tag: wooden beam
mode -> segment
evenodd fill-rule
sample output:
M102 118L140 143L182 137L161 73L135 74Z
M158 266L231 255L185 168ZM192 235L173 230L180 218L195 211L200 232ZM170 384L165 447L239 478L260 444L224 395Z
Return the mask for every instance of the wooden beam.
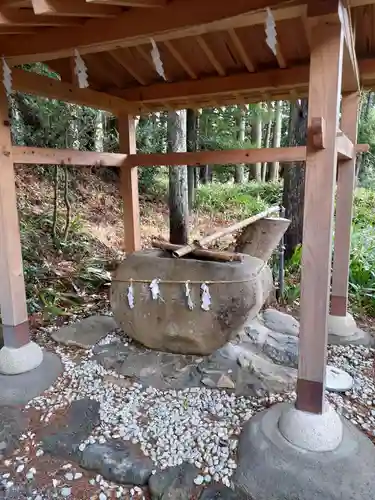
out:
M332 226L337 156L337 135L342 71L344 37L341 23L330 24L320 19L312 28L311 35L312 46L310 72L309 101L309 126L313 117L322 117L326 124L325 149L317 150L312 143L312 137L308 136L306 164L302 259L302 267L300 311L299 357L296 407L300 410L319 414L323 412L325 385L327 334L327 323L332 250Z
M279 67L282 68L282 69L287 67L287 63L285 58L281 49L280 43L281 42L277 41L276 50L276 57Z
M31 0L33 9L36 15L44 15L48 16L52 15L63 16L101 17L113 17L122 13L121 8L116 7L81 3L74 0Z
M235 163L273 161L286 162L303 162L306 158L306 147L302 146L296 147L249 149L191 152L193 153L141 154L105 153L73 150L69 149L37 148L32 147L12 146L13 163L18 164L57 165L61 164L79 166L106 167L121 167L130 168L135 166L146 167L169 165L174 166L183 165L198 166L205 163L218 164L231 164ZM356 144L356 151L360 152L368 149L368 145ZM340 159L346 159L342 155Z
M350 160L354 158L356 158L356 154L355 149L353 143L344 133L341 133L337 136L336 143L338 159L342 161L345 160Z
M351 232L355 178L356 155L350 159L339 163L338 168L335 234L332 279L331 306L331 314L335 316L346 316L348 308L348 291L349 273ZM357 137L358 112L359 108L360 97L359 92L343 96L342 101L341 128L346 134L355 144Z
M239 55L242 62L250 73L255 71L255 68L249 56L245 50L240 39L239 38L235 30L236 29L230 29L228 32L231 39Z
M140 234L140 215L139 204L138 181L138 171L136 166L128 164L126 161L121 168L121 191L123 203L124 226L125 234L125 250L127 253L136 251L141 249ZM136 132L134 119L128 115L120 115L118 119L120 146L120 151L129 155L136 155Z
M234 0L226 2L216 2L214 9L211 2L203 2L199 0L175 0L162 9L155 9L150 16L145 16L143 10L133 9L107 21L104 30L101 20L88 20L83 27L75 30L61 30L58 37L54 31L49 31L30 37L26 40L9 40L2 50L3 54L13 65L31 62L35 62L72 56L76 48L82 54L92 52L106 51L128 46L135 46L148 43L151 37L156 41L162 41L191 36L195 36L211 32L256 24L262 24L265 20L265 11L258 11L267 7L276 6L280 0L253 0L249 6L249 0ZM303 0L296 0L298 4L286 9L274 9L274 19L295 17L296 13L301 13L301 4L305 9Z
M5 26L19 26L23 27L27 26L48 27L67 27L82 26L83 22L78 18L75 19L56 16L36 16L32 10L20 10L2 9L0 12L0 27Z
M304 65L282 70L277 69L256 73L244 73L223 77L211 77L198 80L188 80L179 82L155 84L142 88L136 88L123 90L115 89L111 89L110 91L130 102L147 103L175 100L192 99L205 96L212 98L217 95L235 92L256 90L260 93L265 93L272 90L284 88L288 90L292 87L299 88L304 87L307 91L308 83L309 67Z
M224 76L225 76L225 71L223 67L217 59L210 47L209 47L207 43L202 36L199 36L195 39L197 39L198 44L201 48L205 54L207 58L219 75Z
M192 79L197 79L197 76L190 66L186 61L181 55L179 51L173 46L172 42L168 41L164 42L166 46L175 59Z
M128 165L143 167L161 166L165 165L172 166L186 165L191 166L198 166L206 164L233 164L281 161L279 162L300 162L305 160L306 156L306 149L303 145L298 147L246 149L194 152L141 154L129 155L127 162Z
M165 7L166 3L166 0L86 0L87 3L92 3L110 5L115 5L125 7L151 8Z
M142 85L146 85L146 81L132 66L120 52L119 50L115 51L111 51L109 52L110 56L111 57L122 67L137 81Z
M0 239L1 243L0 260L0 274L1 278L0 297L0 302L4 340L5 345L9 347L20 347L29 341L28 319L26 301L24 277L17 206L15 178L13 164L10 125L7 97L3 85L0 89L0 166L1 170L0 183Z
M81 89L71 84L23 70L13 68L12 72L13 88L21 92L59 100L90 107L105 110L115 114L129 109L128 104L123 99L100 92L89 89Z
M0 29L0 36L3 35L12 35L23 34L21 35L29 34L33 34L37 33L37 27L19 26L15 26L9 25L11 26L1 26Z
M13 160L14 164L29 164L52 165L58 165L62 164L66 165L104 167L121 167L127 158L127 154L90 152L86 151L79 151L67 149L39 148L13 146L12 150Z

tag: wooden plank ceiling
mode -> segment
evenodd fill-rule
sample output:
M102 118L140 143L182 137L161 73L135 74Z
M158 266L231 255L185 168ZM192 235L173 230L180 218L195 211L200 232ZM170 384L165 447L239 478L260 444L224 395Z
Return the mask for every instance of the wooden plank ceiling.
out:
M163 109L213 106L301 97L307 93L310 50L306 0L232 0L228 2L213 0L0 0L0 49L11 65L44 61L68 83L74 82L72 56L74 49L78 48L87 66L90 88L120 97L129 102L135 111L146 112ZM356 35L356 48L363 85L375 86L375 1L350 0L350 22ZM277 44L276 54L267 46L264 25L267 5L271 5L276 22ZM156 41L164 67L166 82L157 74L151 56L151 36Z

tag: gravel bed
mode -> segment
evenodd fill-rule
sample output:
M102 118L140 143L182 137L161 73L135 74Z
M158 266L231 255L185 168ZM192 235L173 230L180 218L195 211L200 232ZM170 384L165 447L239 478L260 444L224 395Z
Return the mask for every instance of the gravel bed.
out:
M46 425L54 415L70 405L74 401L84 398L89 398L100 403L100 423L86 440L80 443L80 452L93 443L103 444L113 439L122 439L140 447L144 455L150 457L156 468L164 469L187 462L193 464L199 471L194 481L196 485L206 485L217 482L231 487L231 477L237 467L237 446L243 423L256 413L274 403L294 400L295 392L272 395L264 398L237 397L232 393L223 390L195 387L178 390L160 390L151 387L145 388L139 383L117 384L116 380L126 378L114 372L106 370L92 359L92 350L68 348L52 345L47 328L38 341L44 340L44 344L54 349L61 357L65 371L53 387L29 403L26 408L40 411L40 421ZM354 389L344 394L328 394L328 399L340 413L364 431L371 439L375 439L375 391L373 365L375 350L359 346L330 346L328 359L331 364L344 369L354 377ZM145 491L138 487L128 488L107 482L99 475L90 482L101 487L100 500L115 498L148 498ZM57 484L51 482L49 496L35 490L24 498L41 500L45 498L72 498L70 483L82 479L81 473L73 470L66 463L65 483ZM0 481L4 488L10 490L16 484L30 480L38 471L27 466L27 462L19 460L13 476L8 473L2 474ZM115 341L128 343L132 341L122 334L114 333L107 336L99 343L103 344ZM37 457L44 454L34 437L26 434L21 438L34 440L28 451Z

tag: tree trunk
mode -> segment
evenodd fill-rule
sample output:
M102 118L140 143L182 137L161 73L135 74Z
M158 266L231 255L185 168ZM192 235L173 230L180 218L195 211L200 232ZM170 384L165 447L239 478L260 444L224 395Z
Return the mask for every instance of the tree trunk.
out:
M195 152L197 149L197 117L196 113L194 109L188 109L186 113L186 124L187 132L186 136L187 142L187 152ZM188 202L189 212L191 213L194 204L195 198L195 167L191 166L192 167L187 167L188 185Z
M303 162L294 164L290 163L284 166L284 177L283 203L286 218L291 219L291 223L285 235L285 252L286 258L290 258L296 247L302 243L304 202L305 166ZM306 145L307 121L308 106L307 99L303 99L300 104L294 103L290 103L289 134L289 146Z
M269 148L270 144L271 132L272 128L273 120L271 120L271 116L269 116L269 120L267 126L264 145L265 148ZM267 176L268 172L267 173L268 168L268 164L269 163L265 162L262 165L262 182L264 182L267 180Z
M98 110L96 113L95 120L95 125L94 144L94 148L96 152L103 152L104 150L104 114L102 111Z
M245 140L245 124L246 126L245 117L245 110L240 106L239 112L238 119L237 117L238 140L243 144ZM239 164L235 166L235 183L243 184L245 179L245 164Z
M257 148L261 148L262 142L262 121L260 113L260 106L258 106L257 113L254 119L255 120L252 126L251 131L251 137L253 145ZM249 180L255 179L257 182L261 182L261 174L262 164L260 162L250 165L249 174Z
M273 137L272 146L275 148L279 148L281 143L281 137L282 115L282 101L276 101L275 106L275 123ZM279 169L280 167L279 162L272 162L270 166L270 170L269 181L273 182L277 181L279 177Z
M368 118L369 113L372 106L373 92L369 91L365 99L361 99L360 120L362 122L366 122ZM356 179L357 181L362 172L364 161L363 163L364 158L364 154L361 154L357 156L356 165Z
M187 166L178 166L174 167L169 167L169 200L170 222L170 242L175 244L186 245L188 240L188 193ZM170 111L168 114L168 152L186 152L186 111Z

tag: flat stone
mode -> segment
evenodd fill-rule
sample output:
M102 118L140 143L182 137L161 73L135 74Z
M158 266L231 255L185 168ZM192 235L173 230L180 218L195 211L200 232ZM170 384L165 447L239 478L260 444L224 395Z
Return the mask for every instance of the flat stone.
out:
M263 383L264 386L269 393L275 393L293 390L295 387L297 379L297 369L276 364L260 355L252 354L251 361L252 370Z
M66 345L73 345L87 349L92 347L102 338L110 332L117 328L117 324L113 318L109 316L99 315L93 315L95 316L88 317L73 324L65 326L52 333L52 338L57 342Z
M154 467L153 462L140 451L138 447L122 440L112 440L104 444L96 444L88 445L83 452L80 462L81 467L98 472L107 480L122 484L135 485L142 486L146 485L152 473Z
M57 426L54 423L47 427L42 438L42 446L44 450L55 456L67 459L72 459L79 460L82 453L79 449L79 445L90 435L93 430L99 423L99 412L100 406L99 402L86 398L73 402L67 411L65 420L63 426Z
M232 479L235 486L251 498L259 500L368 500L375 489L375 448L371 441L348 421L342 417L343 431L343 438L340 445L332 452L306 452L295 447L282 436L278 428L279 418L286 405L273 405L266 411L257 414L246 423L241 434L238 453L238 467Z
M367 332L357 328L354 334L350 336L343 336L331 334L328 335L328 344L335 345L361 345L371 347L375 345L375 340L373 336Z
M274 332L268 336L266 341L263 346L263 353L266 355L276 363L284 366L297 367L298 365L298 337L275 332Z
M194 480L199 473L199 470L194 466L185 462L184 464L163 470L159 470L150 477L148 484L152 500L185 500L195 498L195 493L197 490Z
M24 405L33 398L38 396L55 383L56 379L63 373L63 366L60 359L56 354L43 349L43 359L41 364L37 367L30 371L16 375L4 375L0 374L0 405Z
M137 345L127 345L116 343L95 346L94 351L95 355L93 359L99 363L108 370L113 370L122 375L131 379L135 379L146 386L151 386L160 389L167 389L172 388L177 389L195 386L199 385L200 376L196 369L195 357L149 350Z
M268 336L272 330L266 327L258 318L254 318L254 319L247 323L244 327L244 332L250 341L261 349ZM246 337L241 337L245 341Z
M353 378L345 371L341 369L331 365L327 365L326 370L326 381L325 386L327 391L334 392L345 392L351 390L353 385Z
M9 454L19 446L19 438L22 433L27 427L28 421L19 409L8 406L0 406L0 459Z
M262 260L245 255L242 261L226 262L205 261L191 258L187 259L175 259L165 252L157 250L143 250L129 255L116 269L111 288L111 305L117 322L128 335L149 348L176 353L208 355L219 348L232 338L245 322L247 318L256 316L273 288L272 271ZM224 282L210 285L211 303L208 311L202 310L200 284L207 281L217 281ZM161 300L153 300L147 281L151 282L154 278L169 281L168 285L160 283ZM191 298L195 306L192 310L188 307L182 284L187 280L196 281L191 287ZM126 299L130 278L134 280L133 285L135 301L135 308L130 308Z
M203 490L201 496L200 494L199 500L251 500L251 498L240 491L235 491L223 485L212 485L207 488Z
M300 326L298 321L292 316L274 309L269 308L263 312L263 320L266 327L276 332L282 333L287 335L291 335L298 336Z

